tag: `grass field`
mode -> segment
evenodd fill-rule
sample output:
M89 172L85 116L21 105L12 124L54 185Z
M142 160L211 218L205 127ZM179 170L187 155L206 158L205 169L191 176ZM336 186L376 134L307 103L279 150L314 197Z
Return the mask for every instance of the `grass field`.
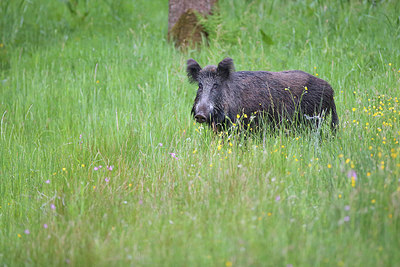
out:
M84 1L68 9L67 1L15 1L0 1L0 266L7 266L138 266L400 266L400 1L244 1L222 0L213 17L204 23L211 31L209 44L198 49L178 50L167 39L168 1ZM336 137L331 137L328 123L323 127L321 139L315 132L275 133L263 138L233 138L228 141L214 135L210 129L194 123L190 113L197 87L188 83L185 71L187 58L195 58L201 65L216 64L226 56L233 57L237 70L279 70L300 69L329 81L334 89L340 124Z

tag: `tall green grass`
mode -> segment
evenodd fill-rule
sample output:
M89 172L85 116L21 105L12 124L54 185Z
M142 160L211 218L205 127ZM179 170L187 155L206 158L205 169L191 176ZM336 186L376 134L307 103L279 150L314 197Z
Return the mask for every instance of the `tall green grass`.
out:
M197 49L179 51L166 41L168 8L167 1L80 1L73 14L64 1L20 1L0 2L0 120L0 264L6 266L33 265L79 265L255 266L397 266L400 261L400 150L399 145L400 93L400 5L398 1L221 1L212 18L204 22L211 35L210 43ZM332 138L327 122L321 138L313 133L272 133L264 137L221 139L206 127L194 123L189 112L197 89L186 81L185 61L194 57L202 66L217 63L226 56L233 57L237 70L272 70L301 69L329 81L334 89L340 124L336 138Z

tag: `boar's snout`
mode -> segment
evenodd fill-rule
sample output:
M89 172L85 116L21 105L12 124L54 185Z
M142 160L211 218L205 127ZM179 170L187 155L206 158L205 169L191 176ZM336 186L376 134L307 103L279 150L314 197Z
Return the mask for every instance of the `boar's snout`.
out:
M196 114L194 117L198 123L202 123L206 122L207 117L206 119L205 115L198 113L200 114Z
M210 119L213 108L211 107L213 106L208 103L206 103L202 101L201 102L196 105L195 104L194 112L194 116L195 120L199 123L204 123L208 120Z

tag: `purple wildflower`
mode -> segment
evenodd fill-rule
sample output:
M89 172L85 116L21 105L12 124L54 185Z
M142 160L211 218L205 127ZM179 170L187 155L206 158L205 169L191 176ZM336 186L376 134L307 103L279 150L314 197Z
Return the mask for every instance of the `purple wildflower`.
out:
M347 173L347 177L350 178L354 178L354 180L357 180L357 175L356 171L352 170L351 170Z
M43 228L47 229L49 227L47 226L49 225L45 224L44 223Z
M143 200L140 199L138 203L141 205L143 204Z
M344 222L348 222L350 220L350 216L345 216L344 218Z
M161 147L164 145L161 143L159 143L158 146Z
M101 165L99 165L98 168L100 169L104 166Z
M168 153L170 154L172 158L178 159L176 155L176 153Z
M94 171L97 171L99 168L98 167L94 167Z
M110 181L108 177L106 177L105 180L107 183Z
M113 170L113 166L107 166L107 168L110 172L111 171Z
M30 234L30 233L29 229L27 229L23 232L28 235Z
M276 202L280 201L281 197L278 195L275 199L275 201L278 201Z
M350 206L348 205L346 205L345 208L346 211L349 211L350 210Z
M45 184L46 182L46 184L50 184L50 180L46 180Z
M50 206L52 210L55 210L56 208L57 207L53 204L50 205L52 206Z

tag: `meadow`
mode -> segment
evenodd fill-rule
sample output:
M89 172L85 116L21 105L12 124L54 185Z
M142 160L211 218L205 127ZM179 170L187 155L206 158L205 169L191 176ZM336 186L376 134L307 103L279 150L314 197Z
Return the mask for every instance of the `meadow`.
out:
M400 2L395 0L379 1L354 0L254 1L220 0L214 15L202 23L210 32L208 44L192 49L178 50L167 39L168 2L164 0L142 1L106 0L102 1L0 1L0 266L351 266L400 266ZM340 125L336 136L332 136L327 121L320 133L313 131L279 131L263 136L221 138L204 125L196 124L190 114L197 87L188 83L185 71L187 59L193 58L203 66L216 63L228 56L233 58L237 70L303 70L328 81L334 89Z

